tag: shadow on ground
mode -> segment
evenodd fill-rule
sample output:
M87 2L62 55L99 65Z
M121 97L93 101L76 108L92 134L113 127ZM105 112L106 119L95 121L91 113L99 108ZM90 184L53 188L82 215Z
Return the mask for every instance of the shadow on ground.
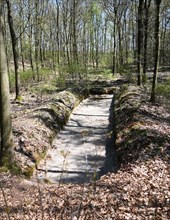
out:
M69 169L69 167L65 169L53 166L52 165L52 169L48 168L49 169L38 169L39 172L44 172L48 173L48 177L50 181L50 174L55 182L70 183L86 183L97 180L103 175L109 172L113 172L117 171L117 162L115 146L115 131L114 108L114 96L111 101L109 112L109 123L108 127L104 128L99 128L95 126L88 125L84 126L76 120L72 120L75 122L71 125L67 125L64 131L62 141L66 142L66 137L68 134L72 136L76 136L77 138L73 137L75 147L79 147L80 143L84 141L81 133L89 128L92 129L92 134L87 134L90 136L85 137L85 144L91 143L97 147L96 149L100 149L100 145L105 146L105 156L98 154L95 155L94 152L87 152L87 158L83 155L76 155L76 158L73 158L76 162L78 169ZM78 126L80 130L75 132L71 130L73 126L77 127ZM97 138L93 139L93 134L97 134ZM86 170L86 159L88 160L88 165ZM98 117L106 115L100 114L102 115L97 115ZM85 115L80 113L80 117ZM103 135L100 134L102 129ZM54 173L57 173L55 178Z

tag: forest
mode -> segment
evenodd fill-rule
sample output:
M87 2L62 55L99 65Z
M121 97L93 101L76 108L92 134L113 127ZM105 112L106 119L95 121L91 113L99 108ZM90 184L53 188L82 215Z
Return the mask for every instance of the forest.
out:
M169 186L170 178L169 168L170 156L170 0L16 0L0 0L0 139L1 143L0 152L0 219L4 220L19 219L66 219L70 220L97 219L109 220L114 219L170 219L170 190Z

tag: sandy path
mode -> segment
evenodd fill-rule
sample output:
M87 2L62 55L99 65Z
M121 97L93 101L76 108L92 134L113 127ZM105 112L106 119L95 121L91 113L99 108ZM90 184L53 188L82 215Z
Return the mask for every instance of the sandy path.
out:
M69 121L65 127L57 136L54 141L54 147L48 153L47 159L43 163L39 165L37 174L40 179L44 178L49 180L51 182L55 183L60 181L65 182L86 182L93 178L99 170L104 164L105 156L105 148L109 122L109 112L113 96L114 95L101 95L99 96L92 96L81 103L72 113Z

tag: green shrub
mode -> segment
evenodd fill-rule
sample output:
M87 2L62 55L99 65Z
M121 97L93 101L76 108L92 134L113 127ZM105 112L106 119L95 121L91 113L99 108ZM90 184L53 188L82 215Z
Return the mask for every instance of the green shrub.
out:
M156 91L157 93L157 95L162 95L163 96L170 97L170 78L164 83L158 83Z
M83 63L78 64L74 62L73 63L69 65L67 64L61 64L59 67L59 72L60 78L62 75L62 77L67 75L67 78L69 78L74 80L81 79L79 78L84 79L88 77L88 68L82 64Z
M27 70L23 72L24 71L20 71L19 73L20 79L21 84L25 84L26 83L31 82L33 81L33 77L34 75L36 79L37 77L35 71L34 72L30 69ZM48 68L41 68L43 69L39 69L40 78L41 80L44 79L49 79L49 75L51 74L51 70ZM12 90L15 88L15 74L14 72L10 72L9 74L10 86Z
M136 79L136 74L133 73L136 73L137 69L136 71L136 66L135 66L131 64L125 64L123 65L118 68L118 73L119 71L120 75L123 75L129 82L133 82L134 80L135 77Z
M20 74L20 79L21 83L25 83L29 82L33 80L33 73L31 69L25 71L23 72L18 73Z
M157 86L156 90L156 94L158 98L158 100L162 102L162 101L166 103L168 106L170 103L170 101L167 100L170 100L170 77L166 82L162 83L158 83Z
M50 76L52 72L52 70L48 68L41 68L39 71L40 75L40 79L43 80L45 80L49 78L49 74Z
M56 87L63 89L66 87L66 77L64 75L60 75L62 76L59 76L55 79L56 83Z

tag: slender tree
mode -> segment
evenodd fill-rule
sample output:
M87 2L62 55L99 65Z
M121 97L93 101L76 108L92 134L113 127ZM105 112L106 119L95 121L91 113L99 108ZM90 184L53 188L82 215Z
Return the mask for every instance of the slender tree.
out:
M11 37L12 45L13 55L15 71L15 81L16 97L16 101L19 98L20 94L20 82L19 73L18 68L19 70L18 61L19 57L18 56L18 42L15 31L13 20L12 13L12 9L10 0L6 0L7 7L8 11L8 21Z
M76 0L72 0L71 16L72 17L71 22L72 20L71 24L72 22L71 26L72 25L71 29L72 31L72 47L73 55L72 57L74 61L74 64L77 65L78 63L78 57L77 42L77 26L76 22L77 8L78 2Z
M32 6L31 2L32 4L31 0L28 0L28 16L27 14L29 29L27 35L28 35L29 49L29 59L28 59L30 62L31 67L33 75L33 80L35 80L34 66L33 57L33 21L32 10Z
M57 48L58 51L57 56L57 63L59 67L60 61L60 43L59 34L59 30L60 16L59 17L60 13L60 9L59 2L60 1L56 0L57 13L56 18L56 30L57 28L56 33Z
M165 5L164 8L162 18L162 28L160 38L161 36L161 41L162 43L160 53L161 51L160 56L160 60L162 65L166 65L166 64L168 61L168 55L170 55L166 52L168 52L168 44L170 44L170 39L168 34L170 25L170 10L168 9L170 6L170 1L169 3L165 3L168 5L163 4Z
M11 120L10 105L9 88L9 84L7 66L6 56L4 43L3 34L3 29L2 10L2 1L0 1L0 129L1 139L0 158L0 162L1 166L4 162L7 163L6 159L12 160L11 159L12 155L13 143L12 135Z
M159 62L160 46L160 10L161 0L155 0L155 31L154 33L155 37L154 35L155 40L154 57L154 67L153 80L152 85L151 96L150 100L153 104L156 100L156 96L155 92L156 92L157 81L158 71Z
M142 20L143 15L144 1L145 0L139 0L138 13L138 56L137 71L137 85L139 85L140 87L141 83L142 69L142 55L143 39L143 18Z
M147 63L148 65L147 59L148 61L148 30L149 24L148 26L149 20L149 9L151 4L151 0L145 0L144 7L145 12L144 25L144 57L143 72L143 82L145 83L146 79Z
M20 8L19 13L20 19L21 21L19 22L21 22L19 30L20 32L20 40L19 38L20 46L20 52L22 65L23 73L25 70L25 55L24 51L25 53L24 46L24 36L25 38L24 33L24 23L25 19L24 17L23 0L20 0L20 5L19 3Z
M36 72L37 80L39 83L40 79L40 72L39 68L40 68L39 64L40 52L39 54L40 49L39 51L40 45L40 26L39 22L40 22L39 16L39 12L40 4L39 0L35 0L35 31L34 35L35 45L35 56Z

